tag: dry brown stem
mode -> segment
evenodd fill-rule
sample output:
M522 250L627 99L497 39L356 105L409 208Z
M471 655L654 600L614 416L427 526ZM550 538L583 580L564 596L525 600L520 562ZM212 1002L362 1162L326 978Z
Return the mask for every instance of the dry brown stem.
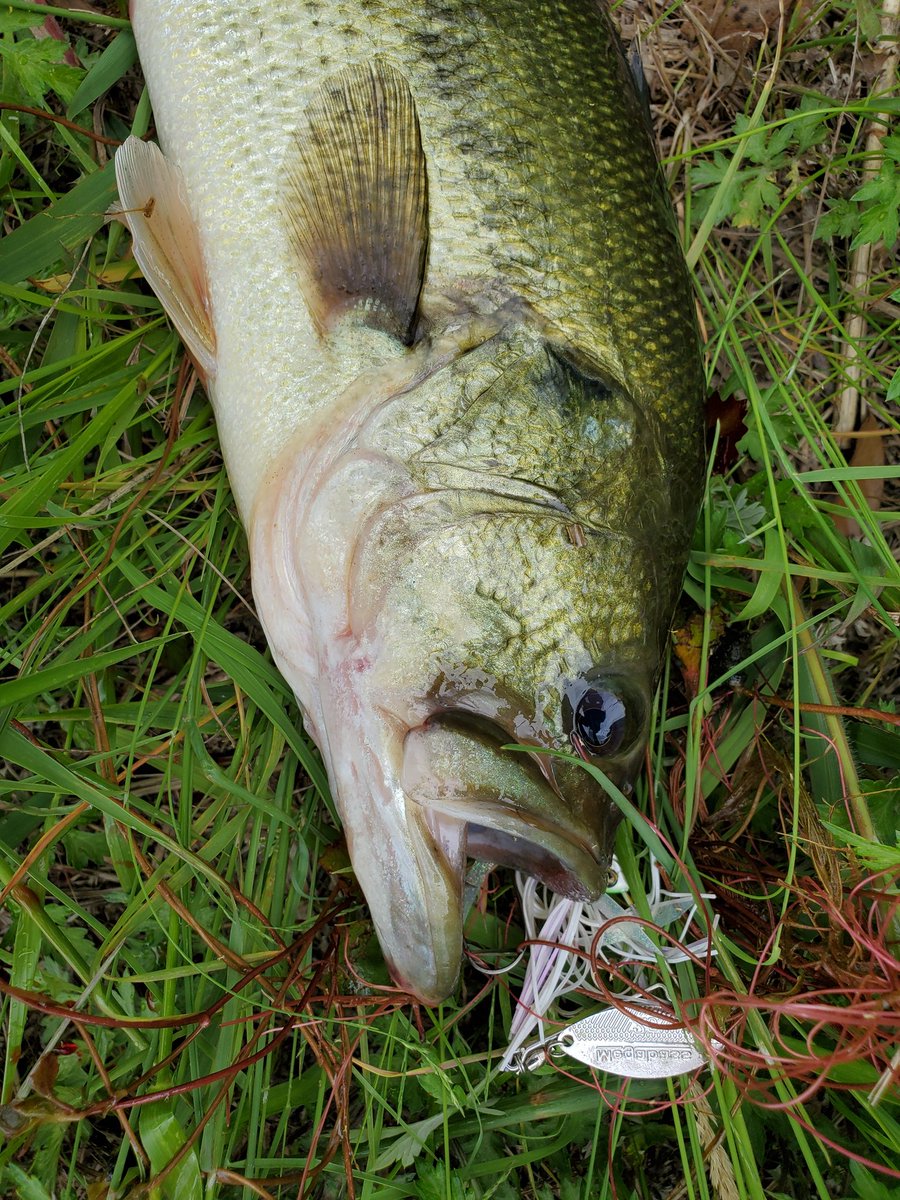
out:
M844 447L848 444L846 435L854 429L865 410L861 395L860 383L864 374L865 358L861 348L867 331L866 296L872 271L873 246L868 243L857 247L851 258L848 287L851 294L859 297L859 304L847 324L847 336L841 353L846 363L846 383L839 396L835 411L834 430L838 444ZM887 97L894 94L900 50L897 40L900 0L884 0L881 16L881 32L874 52L885 57L873 89L874 95ZM862 175L863 185L877 176L883 163L882 141L889 128L890 116L885 113L879 113L869 119L866 140L866 160Z

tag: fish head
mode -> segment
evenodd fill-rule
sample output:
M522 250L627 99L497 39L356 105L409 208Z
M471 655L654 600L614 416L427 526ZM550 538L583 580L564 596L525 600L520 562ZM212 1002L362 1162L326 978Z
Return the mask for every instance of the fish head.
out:
M468 857L504 864L535 874L563 895L586 900L605 891L619 810L582 761L595 764L626 792L643 758L662 636L674 599L667 562L671 532L665 472L654 427L612 374L526 326L516 325L453 357L432 347L426 362L389 386L390 368L367 386L368 414L361 418L358 397L347 404L356 424L335 449L286 471L288 500L254 545L254 571L271 555L272 529L282 543L281 571L300 600L292 610L270 579L254 587L271 645L303 704L308 726L323 752L354 865L395 978L425 1001L441 1000L455 985L462 951L464 877ZM285 650L303 628L303 652Z

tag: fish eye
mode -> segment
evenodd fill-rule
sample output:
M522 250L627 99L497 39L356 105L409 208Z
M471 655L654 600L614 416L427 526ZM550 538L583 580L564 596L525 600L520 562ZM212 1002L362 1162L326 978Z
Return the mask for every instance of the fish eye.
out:
M573 729L586 749L593 753L605 755L615 753L621 746L624 736L626 724L625 707L620 697L608 689L592 688L582 694L575 708L573 720Z
M570 681L565 688L563 704L563 722L566 733L577 750L593 756L609 756L631 746L643 726L641 701L623 680L600 677L596 678L588 677Z

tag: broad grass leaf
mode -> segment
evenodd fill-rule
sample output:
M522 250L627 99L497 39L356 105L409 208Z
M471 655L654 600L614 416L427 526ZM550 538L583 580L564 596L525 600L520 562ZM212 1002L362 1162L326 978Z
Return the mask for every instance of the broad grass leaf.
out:
M885 467L886 437L876 436L881 425L874 413L870 412L862 424L859 432L870 436L861 437L857 440L849 465L854 468L867 467ZM859 478L858 486L863 498L873 512L880 509L885 485L885 476ZM835 516L835 526L842 533L850 537L861 537L860 526L849 509L846 515ZM843 505L843 499L839 497L838 502Z
M77 251L106 221L106 212L117 196L113 164L111 159L104 167L85 177L66 194L3 238L0 244L0 282L10 284L19 283L34 276L48 275L62 263L70 264L77 256Z
M48 454L42 459L40 469L32 472L29 481L13 492L0 509L0 553L18 538L16 527L5 523L7 515L13 519L41 510L51 498L59 484L87 459L100 441L119 419L133 412L140 402L133 382L120 391L118 395L100 410L92 421L86 424L64 449ZM148 378L163 363L165 354L153 358L147 369Z
M0 708L14 705L32 697L60 689L83 678L86 670L85 661L80 658L73 661L53 664L43 669L33 670L0 685ZM121 646L116 649L92 655L90 659L91 672L99 672L140 655L172 640L169 635L149 639L142 643Z
M853 749L861 764L893 771L900 771L900 738L894 728L866 723L851 723L850 729Z
M195 637L206 655L223 668L281 731L321 796L329 796L327 780L322 766L300 734L298 728L289 717L279 693L283 695L287 686L276 670L260 653L215 622L197 601L180 590L175 596L159 583L153 582L126 559L117 560L117 566L133 586L140 589L145 601L182 623Z
M33 989L42 947L42 935L38 923L26 918L16 922L10 978L11 985L27 991ZM29 1012L27 1005L14 998L10 998L7 1012L4 1045L4 1075L9 1078L16 1074L16 1062L21 1052L24 1033ZM24 908L20 911L25 918Z
M860 789L865 798L876 836L882 844L891 847L900 847L900 775L895 775L890 779L860 779ZM836 806L831 815L833 822L846 831L850 829L849 817L844 806ZM892 736L896 742L896 732Z
M186 1140L182 1123L175 1116L171 1105L163 1100L142 1108L139 1123L139 1130L142 1143L150 1158L151 1168L155 1174L163 1170L184 1145ZM177 1166L164 1177L160 1191L165 1200L202 1200L203 1187L196 1153L192 1150Z
M0 732L0 754L33 775L32 779L23 779L23 786L40 790L39 785L85 801L102 813L139 833L146 835L216 885L220 884L219 877L200 856L185 848L136 810L142 803L134 797L129 798L127 804L103 791L99 779L95 784L69 768L42 748L35 745L13 729L8 728Z
M856 1163L851 1163L851 1169L856 1197L860 1200L897 1200L896 1182L891 1182L875 1177L872 1173Z
M120 32L105 49L81 82L74 94L67 109L67 116L71 118L88 107L101 96L105 94L137 61L137 49L134 37L130 30Z
M743 622L755 619L770 611L774 600L781 586L784 573L783 560L778 556L779 536L777 529L770 528L765 533L764 556L760 568L759 577L753 594L735 618L735 622Z

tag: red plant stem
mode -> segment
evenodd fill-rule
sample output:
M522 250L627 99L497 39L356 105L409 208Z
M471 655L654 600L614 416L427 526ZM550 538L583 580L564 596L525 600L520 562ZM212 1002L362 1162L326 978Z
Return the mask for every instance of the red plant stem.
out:
M0 892L0 908L10 893L15 891L32 866L41 856L66 830L74 822L91 807L87 802L81 802L64 817L57 822L41 836L16 869L7 884Z
M856 719L879 721L900 727L900 715L872 708L821 704L812 702L802 702L782 699L770 694L765 695L747 689L736 688L739 693L757 700L766 705L771 705L782 709L834 716L841 716Z
M92 139L97 142L107 145L118 146L122 144L120 139L106 137L98 134L63 117L46 110L9 102L0 102L0 110L22 112L46 120L57 123L77 133Z
M262 1186L261 1182L249 1178L236 1172L219 1167L215 1172L216 1181L240 1187L245 1187L264 1200L275 1200L274 1196ZM292 1181L289 1177L284 1177L276 1181L279 1186Z
M6 995L46 1015L59 1017L68 1020L76 1020L88 1025L117 1029L129 1028L144 1029L176 1028L199 1023L205 1027L211 1023L211 1018L206 1011L168 1018L122 1018L85 1014L70 1006L49 1000L44 995L13 986L6 977L0 974L0 994Z
M86 1028L77 1021L72 1020L74 1025L87 1048L108 1093L111 1099L115 1090L102 1058L98 1052ZM125 1113L118 1110L116 1116L138 1160L142 1163L144 1168L148 1168L150 1164L149 1157L132 1128Z

